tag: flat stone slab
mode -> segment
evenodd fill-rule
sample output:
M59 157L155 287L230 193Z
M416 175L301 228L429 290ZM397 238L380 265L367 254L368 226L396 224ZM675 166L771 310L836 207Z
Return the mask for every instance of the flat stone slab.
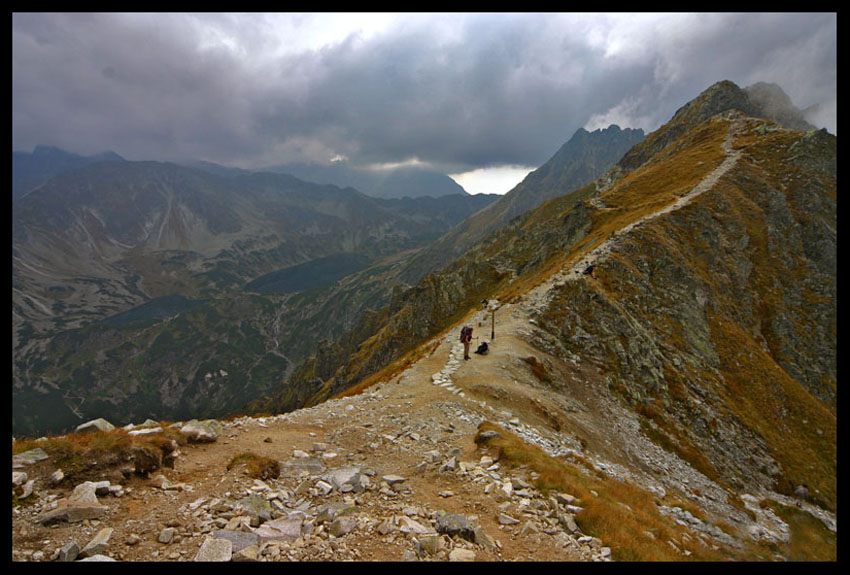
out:
M296 515L266 522L252 531L258 538L260 544L270 541L281 541L290 542L300 537L303 524L303 517Z
M31 465L40 461L48 459L49 457L45 451L41 448L35 448L14 456L12 458L13 467L15 464L22 465Z
M227 539L211 538L207 538L203 543L193 561L196 562L227 562L231 561L232 555L232 550L233 546L231 541Z
M324 462L321 458L311 456L304 458L294 458L290 460L279 462L281 474L286 476L313 475L323 473L327 468Z
M96 496L97 484L93 482L84 482L76 487L70 496L57 502L58 507L39 516L38 521L45 525L61 521L66 521L72 523L97 518L105 514L110 508L100 504Z
M232 542L232 553L236 554L247 548L259 545L259 536L255 533L249 533L240 531L222 530L218 530L213 533L213 537L217 539L226 539Z

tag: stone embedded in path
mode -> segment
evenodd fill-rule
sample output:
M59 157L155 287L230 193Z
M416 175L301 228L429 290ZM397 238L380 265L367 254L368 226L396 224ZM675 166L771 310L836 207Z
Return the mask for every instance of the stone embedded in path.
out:
M232 544L230 540L213 538L207 538L203 543L194 559L194 562L229 562L232 557Z
M348 485L352 487L355 491L362 490L361 479L361 471L360 467L352 466L346 466L331 470L322 478L339 490L342 490L343 486Z
M324 472L327 468L325 464L321 458L311 456L303 459L296 458L286 461L279 462L281 475L286 476L315 475Z
M76 562L116 562L116 559L101 554L97 554L92 556L81 559Z
M114 528L106 527L99 531L91 541L81 550L79 555L82 557L88 557L103 554L107 549L110 538Z
M351 517L339 517L334 519L329 528L329 533L335 537L340 537L354 531L357 526L357 520Z
M520 521L504 513L500 513L498 516L498 522L502 525L514 525L520 523Z
M68 498L59 500L55 509L43 513L37 520L44 525L60 521L75 522L97 518L105 514L109 508L99 503L96 494L96 484L92 482L85 482L76 487L73 492Z
M251 533L240 531L222 530L218 530L213 533L213 537L217 539L225 539L231 541L232 547L232 553L236 554L247 548L259 545L259 536L255 533Z
M259 548L256 544L237 551L233 552L231 560L234 562L254 562L259 561Z
M490 537L484 530L482 526L476 526L474 529L474 543L482 546L491 551L497 550L498 546L497 542Z
M300 514L294 514L286 517L266 522L252 532L257 535L261 545L268 541L276 541L291 542L300 537L303 524L303 516Z
M441 510L436 512L436 529L437 533L449 535L450 537L457 536L470 541L474 541L475 537L474 530L465 516L459 515Z
M431 527L426 527L414 520L407 517L403 516L398 519L399 530L403 533L424 534L431 534L435 532Z
M459 548L455 548L450 552L449 557L450 562L475 562L475 555L474 551L467 549Z
M76 541L72 541L66 544L57 551L56 561L63 562L71 562L76 560L80 552L79 546Z
M271 519L272 510L269 501L257 494L253 494L239 500L235 504L235 509L240 509L250 516L256 518L262 523Z

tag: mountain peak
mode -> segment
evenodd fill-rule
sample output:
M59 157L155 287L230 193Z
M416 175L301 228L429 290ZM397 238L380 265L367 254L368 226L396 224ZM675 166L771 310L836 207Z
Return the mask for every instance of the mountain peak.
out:
M730 80L724 80L711 85L695 98L678 109L671 120L652 133L640 144L631 149L620 161L617 166L617 171L628 171L634 169L648 161L658 152L664 149L685 133L701 124L710 118L727 111L736 110L747 116L765 119L778 123L784 128L807 131L815 128L803 119L803 113L793 105L790 99L777 84L758 83L746 89L742 89Z
M715 115L729 110L736 109L747 115L772 120L787 128L805 130L815 128L803 119L802 112L794 106L790 98L778 84L759 82L745 89L728 80L715 83L705 90L696 98L678 110L669 124L684 123L695 125Z

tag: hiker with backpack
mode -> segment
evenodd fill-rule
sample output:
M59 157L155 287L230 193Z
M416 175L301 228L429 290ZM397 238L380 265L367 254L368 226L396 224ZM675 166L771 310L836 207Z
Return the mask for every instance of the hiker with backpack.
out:
M472 335L474 329L470 326L465 326L461 329L460 340L464 346L464 360L470 360L469 353L470 345L473 338Z

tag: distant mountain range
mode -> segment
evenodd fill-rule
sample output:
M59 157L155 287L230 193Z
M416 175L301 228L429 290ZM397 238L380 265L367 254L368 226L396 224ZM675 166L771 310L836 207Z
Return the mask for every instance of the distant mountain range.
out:
M643 130L612 126L590 132L581 128L543 165L529 174L518 185L484 209L466 220L419 254L409 264L402 277L405 281L413 282L423 275L437 270L461 256L474 244L506 224L514 218L541 205L546 201L578 189L592 182L601 176L630 149L644 138Z
M507 196L467 194L449 178L413 168L377 175L340 166L324 173L379 190L406 190L403 198L373 198L352 187L312 183L286 173L252 172L200 161L188 166L157 162L132 162L107 156L84 159L56 150L37 149L30 162L54 156L67 158L45 172L53 175L13 203L13 379L20 408L15 425L31 429L74 422L77 412L95 406L85 389L113 390L114 405L148 409L167 417L204 411L221 415L267 393L323 340L334 341L357 324L360 317L387 304L403 282L414 283L434 269L410 260L449 231L453 250L442 252L446 238L427 251L446 263L471 244L519 213L587 182L614 163L643 132L613 127L592 133L580 129L553 158ZM197 374L212 361L253 355L252 365L226 365L230 384L242 386L243 394L228 386L199 396ZM244 326L221 343L219 333L231 331L233 320ZM436 197L414 193L436 190L460 192ZM502 207L496 212L481 212L496 202ZM319 178L316 166L301 175ZM167 362L156 356L170 346ZM136 392L121 391L130 380ZM203 405L187 397L208 397ZM55 404L43 414L38 406ZM475 213L489 214L468 220Z
M459 194L467 194L466 190L447 175L434 170L418 167L401 167L390 169L370 169L351 166L346 162L340 161L329 165L311 164L290 164L264 169L264 171L287 173L304 180L324 184L331 184L343 187L351 186L367 195L378 198L398 198L407 197L416 198L425 196L438 197Z
M71 161L46 163L42 174L53 173L13 202L13 374L16 402L16 427L32 430L71 423L82 405L97 405L85 389L108 393L127 412L140 408L170 414L206 411L220 413L236 410L287 373L291 366L322 337L348 328L367 305L374 307L384 304L392 286L376 278L499 196L459 194L434 198L377 199L348 188L306 182L289 175L228 170L224 175L170 163L126 161L105 156L99 161L39 148L34 160L52 157ZM256 356L249 364L226 368L231 375L220 393L199 393L195 373L209 361ZM358 289L349 282L335 292L334 284L357 270L370 289ZM293 290L314 293L304 301L287 304ZM311 278L294 278L290 267L307 272ZM203 318L201 323L174 321L191 317ZM323 313L324 322L311 317L310 313ZM206 398L202 406L187 397ZM233 321L244 326L232 332ZM186 339L172 332L178 328Z
M438 197L469 193L450 177L438 171L419 167L403 167L375 170L350 166L345 162L337 162L328 165L297 163L252 170L230 167L206 161L191 161L180 164L201 170L217 176L232 178L260 172L287 174L308 182L333 185L342 188L354 188L368 196L383 199ZM122 157L111 151L89 156L83 156L51 146L37 145L33 152L13 151L13 200L50 179L65 172L103 161L124 161Z
M34 148L33 152L12 151L12 178L13 182L12 196L14 201L30 190L43 184L52 177L68 171L103 161L120 161L124 159L114 152L109 151L90 156L81 156L55 147L39 145Z

